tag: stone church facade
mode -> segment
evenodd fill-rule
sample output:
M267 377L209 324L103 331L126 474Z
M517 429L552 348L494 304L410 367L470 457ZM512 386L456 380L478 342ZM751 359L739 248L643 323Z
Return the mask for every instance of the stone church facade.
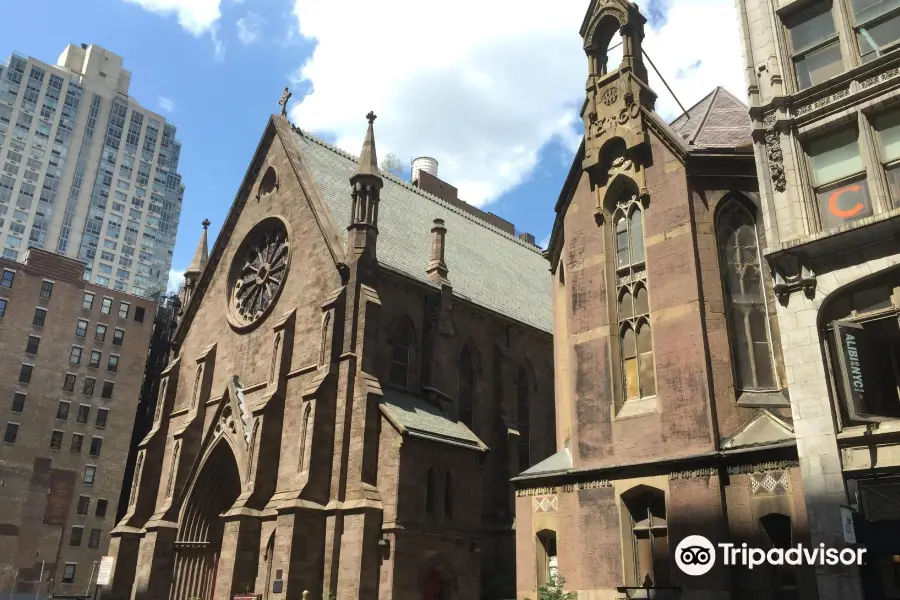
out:
M792 374L785 366L772 277L761 250L767 246L748 107L720 87L670 124L656 114L642 47L645 19L628 0L592 0L581 29L589 67L583 109L584 139L559 197L549 251L553 281L555 377L558 452L516 477L517 598L536 598L536 589L558 572L580 599L658 598L663 599L818 598L815 571L804 567L728 567L719 559L707 574L688 577L676 565L676 547L690 535L702 535L712 541L770 549L809 543L808 501L799 467L788 389ZM607 50L621 36L622 64L607 66Z
M498 228L458 201L446 201L377 170L373 114L359 160L290 125L283 116L272 116L221 232L207 258L205 232L186 278L183 317L175 338L177 356L162 373L153 427L140 444L127 512L113 532L110 552L116 559L113 580L103 595L148 600L228 599L247 594L269 599L386 599L511 598L515 593L512 476L555 452L551 287L547 264L536 245Z

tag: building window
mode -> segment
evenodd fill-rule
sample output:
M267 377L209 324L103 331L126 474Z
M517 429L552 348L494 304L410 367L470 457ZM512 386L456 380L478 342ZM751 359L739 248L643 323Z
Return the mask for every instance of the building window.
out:
M114 330L114 335L112 343L116 346L121 346L123 343L125 332L123 329L118 329L118 328Z
M88 484L92 484L95 482L97 467L95 466L86 466L83 478L83 483Z
M7 422L4 434L4 442L10 444L15 444L17 437L19 428L19 424L12 422Z
M453 514L453 487L451 474L449 471L445 474L444 489L444 513L447 518L452 518Z
M108 359L107 371L116 372L118 365L120 356L118 355L111 354Z
M101 396L104 399L111 399L113 393L114 383L109 381L105 381L103 385Z
M101 451L103 438L95 436L93 436L91 440L90 448L89 452L90 456L97 457L100 455Z
M868 62L885 54L898 49L898 41L900 41L900 3L896 0L851 0L853 18L860 56L863 63Z
M759 523L767 535L772 549L789 550L792 546L792 530L790 517L784 514L770 513L760 518ZM784 564L775 567L777 578L773 585L779 593L777 598L799 598L796 571L791 565Z
M406 388L408 384L410 356L410 334L408 326L404 319L398 324L393 333L391 341L392 348L391 353L390 382L394 385Z
M90 405L81 404L78 409L76 417L76 422L82 424L86 424L88 421L90 410Z
M629 585L642 587L666 587L670 585L670 564L666 517L665 497L663 491L645 486L639 486L623 494L622 499L626 509L626 513L630 520L631 542L630 562Z
M843 72L843 66L838 37L832 12L832 5L829 1L817 3L801 11L787 22L791 52L795 69L798 89L802 90L821 83Z
M865 169L860 155L857 129L848 128L810 141L807 148L811 167L818 210L824 229L829 229L873 215L867 186Z
M108 417L109 409L103 408L99 408L96 417L95 422L95 426L99 428L105 428L107 423Z
M64 569L62 577L62 583L66 584L67 583L69 584L74 583L76 571L76 563L67 563L64 565Z
M36 327L43 327L46 319L47 309L41 308L36 308L34 313L32 325Z
M63 390L69 392L73 392L76 381L76 375L68 373L64 375L64 379Z
M63 431L57 430L52 430L51 437L49 446L51 450L60 450L62 442L63 436Z
M83 434L76 433L72 435L70 447L70 451L73 453L80 454L82 450L84 437Z
M625 401L651 397L656 395L655 368L649 317L649 295L646 277L642 209L636 195L629 190L618 203L613 218L617 256L616 261L617 285L617 307L621 353L622 384Z
M547 584L557 572L557 539L556 532L551 530L543 530L538 532L536 536L537 562L537 584L539 587Z
M24 411L24 409L26 398L26 394L19 392L15 392L13 398L10 410L14 412L20 413Z
M518 428L519 430L518 449L519 471L523 471L527 469L531 466L530 457L530 415L529 380L527 372L524 367L520 367L517 377L516 384Z
M83 531L83 527L79 526L74 526L71 530L70 538L69 542L69 546L77 547L81 545L82 541Z
M425 509L427 515L435 515L435 506L436 498L435 494L436 482L436 475L434 467L430 467L427 472L425 496Z
M850 287L827 299L820 312L826 325L823 338L829 341L827 347L830 366L834 373L835 391L840 402L842 419L851 423L879 422L900 417L900 323L898 319L900 308L896 300L900 291L900 270L896 268L875 278L870 278Z
M29 335L25 351L26 354L33 355L37 355L41 339L39 336Z
M900 206L900 110L896 110L878 116L873 120L880 151L880 159L884 168L888 183L889 191L894 207Z
M97 350L92 350L90 356L88 365L89 367L98 368L100 364L101 358L101 352Z
M118 309L118 318L123 319L127 319L129 311L130 304L126 302L120 302Z
M0 298L0 318L4 317L5 315L6 310L8 302L6 299Z
M86 336L86 332L89 325L88 321L83 319L79 319L77 323L75 334L76 337L84 338Z
M739 390L772 389L776 387L773 359L770 342L768 318L755 219L745 204L732 198L722 208L717 217L717 233L724 284L732 350Z
M95 528L90 531L88 543L88 548L95 549L99 547L101 532L101 530Z
M78 346L72 346L70 354L69 362L73 364L79 364L81 359L82 353L82 348Z
M112 304L113 300L107 297L103 297L101 304L101 311L100 309L101 314L108 315L111 313Z
M90 496L79 496L76 511L76 515L88 515L90 502Z
M95 512L95 516L103 519L106 515L108 503L107 499L98 499L96 505Z
M20 369L20 373L18 378L18 382L24 384L28 384L31 380L32 375L33 371L33 365L26 364L22 364Z
M97 324L96 326L94 340L100 342L105 341L105 335L107 330L107 326L102 324Z
M54 283L52 281L44 280L41 287L40 293L40 297L48 299L51 297Z
M82 309L87 310L91 310L93 305L94 299L94 293L85 293L83 298Z
M0 287L7 288L12 288L15 276L15 272L4 268L3 272L2 279L0 279Z
M475 374L475 367L474 358L471 351L468 346L464 346L460 355L458 363L458 407L459 421L463 423L470 428L473 426L474 400Z
M57 408L56 419L62 421L66 421L68 417L70 406L70 402L66 401L60 401Z
M145 307L136 307L134 315L134 321L137 322L143 323L144 319L145 311Z

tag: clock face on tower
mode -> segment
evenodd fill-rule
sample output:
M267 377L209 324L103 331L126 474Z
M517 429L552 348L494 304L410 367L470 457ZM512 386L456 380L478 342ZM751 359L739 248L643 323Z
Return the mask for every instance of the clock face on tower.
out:
M290 242L287 227L284 221L277 217L267 217L255 225L243 240L236 253L229 272L228 285L228 318L233 327L240 329L249 328L261 321L268 313L276 301L284 285L288 272L290 256Z

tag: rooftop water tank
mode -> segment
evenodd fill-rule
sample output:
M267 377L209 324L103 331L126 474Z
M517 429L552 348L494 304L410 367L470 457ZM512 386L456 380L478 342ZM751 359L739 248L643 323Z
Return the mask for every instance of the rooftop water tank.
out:
M434 158L428 157L419 157L414 159L411 164L411 177L410 181L414 184L417 184L419 171L424 171L437 178L438 167L438 163Z

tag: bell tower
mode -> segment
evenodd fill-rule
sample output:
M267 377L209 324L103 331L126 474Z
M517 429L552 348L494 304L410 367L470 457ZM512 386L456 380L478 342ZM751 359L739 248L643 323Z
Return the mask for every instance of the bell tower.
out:
M582 112L585 129L585 149L583 167L597 184L604 185L611 158L604 155L604 146L617 138L623 140L625 153L632 154L646 141L643 110L653 111L656 96L647 83L648 78L642 48L646 20L635 4L626 0L593 0L581 28L581 34L588 59L589 72L586 82L586 97ZM617 32L621 35L623 52L622 61L615 69L609 71L607 64L609 47Z

